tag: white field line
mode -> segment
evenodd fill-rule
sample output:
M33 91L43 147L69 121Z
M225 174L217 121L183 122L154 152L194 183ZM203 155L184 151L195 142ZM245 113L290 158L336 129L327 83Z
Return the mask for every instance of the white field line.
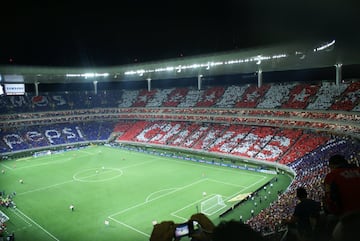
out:
M74 180L69 180L71 181L67 181L60 183L54 184L52 185L39 188L31 190L17 194L18 195L23 195L35 192L44 190L52 188L58 186L69 183L74 182Z
M209 199L208 198L215 195L216 194L210 194L212 195L208 195L208 196L196 201L189 204L171 213L172 216L176 217L185 221L189 220L188 219L188 217L186 218L183 217L176 214L176 213L188 208L189 207L194 205L200 202L205 199Z
M31 157L27 158L26 160L24 159L19 159L14 162L23 161L29 161L30 159L30 162L40 162L42 163L30 165L21 167L13 168L4 164L0 164L10 170L21 169L23 169L35 167L46 165L48 165L65 162L66 162L73 159L71 158L61 159L57 161L53 160L56 159L58 159L59 156L53 155L54 156L44 157L40 157L39 159ZM44 162L45 160L49 160L47 159L53 159L49 162ZM59 153L58 155L60 155Z
M47 234L53 239L57 241L59 241L59 239L57 238L49 232L46 230L41 226L25 214L18 209L16 209L18 212L26 218L32 223L43 231Z
M234 184L235 183L230 183L217 180L209 178L208 180L212 182L218 183L230 186L238 187L242 188L246 188L246 186Z
M203 167L209 169L217 170L217 171L221 170L223 172L229 172L233 173L239 171L239 170L244 171L246 170L244 170L235 168L227 167L225 168L221 166L210 165L205 163L195 162L191 161L181 160L174 158L172 159L175 161L181 163L181 164L194 166L195 165L203 164L202 168ZM263 175L255 173L242 173L242 175L254 176L259 177L263 177ZM221 167L225 169L223 169L219 168ZM252 172L251 170L250 172Z
M92 155L94 155L100 153L102 152L97 152L93 153L95 152L90 152L83 150L78 150L78 152L84 153L91 156Z
M134 228L124 223L119 221L112 217L138 207L142 205L157 199L165 196L171 193L175 192L180 189L176 189L173 191L165 194L153 199L149 200L149 198L147 198L145 202L134 206L117 213L110 215L109 218L118 223L130 228L134 230L134 231L141 232ZM214 180L216 179L208 179L208 178L197 181L198 182L206 180L206 181L210 181L220 183L226 185L228 185L243 188L238 192L229 197L235 196L247 189L255 185L260 182L265 178L267 177L263 176L262 175L262 179L248 186L237 185L230 183ZM199 202L199 201L195 201L171 213L171 215L180 219L184 221L185 221L189 218L187 218L177 215L177 213L189 207L194 205ZM200 201L209 197L208 195L206 198L202 198ZM225 197L229 200L230 198ZM212 196L216 194L211 194ZM152 195L154 194L150 194L150 196ZM189 186L192 184L188 185ZM165 190L160 190L163 191Z
M21 169L35 167L39 166L48 165L65 162L69 161L74 159L74 157L70 157L63 159L64 157L64 153L56 153L58 154L54 154L38 157L39 158L30 157L18 159L15 161L27 161L34 162L38 161L42 163L40 164L36 164L22 167L18 167L17 169ZM97 154L99 153L94 153L88 152L81 150L78 151L87 154L76 158L82 158L88 156L92 156ZM52 160L49 162L43 162L47 160ZM53 159L61 159L57 161L56 161Z
M136 208L146 204L149 202L154 201L163 197L171 194L201 182L207 180L207 178L200 180L179 188L174 189L174 190L163 195L161 195L151 200L146 200L146 201L133 206L116 213L110 215L108 218L120 224L146 236L149 237L150 235L143 232L114 218L113 217L120 214ZM19 195L23 195L34 192L44 190L61 185L68 183L74 182L74 180L64 182L32 190L18 194ZM19 210L17 210L21 213L33 223L45 232L55 240L59 241L57 238L47 231L34 221ZM147 161L121 168L125 169L150 163L155 162L161 158L155 158L151 161ZM247 174L245 175L260 176L262 177L262 179L243 189L242 191L256 184L266 177L261 175L253 174ZM199 163L192 163L179 160L174 160L180 163L188 165L196 165ZM197 202L194 202L181 209L176 211L171 214L179 218L184 219L184 218L176 215L175 213L187 207L192 205ZM53 162L49 162L45 164L28 166L32 167L39 166L49 164L54 164L54 160ZM218 169L218 167L204 166L204 168L213 169ZM12 170L14 169L1 163L1 165L8 169ZM211 178L210 181L218 182L229 185L227 183L217 181ZM224 169L223 171L232 172L236 171L236 169L232 170L231 169L227 170ZM91 153L82 151L89 155L94 155L98 153ZM73 159L69 158L65 161ZM234 196L236 195L238 194L234 194Z
M1 162L1 166L2 166L10 170L14 170L15 169L11 167L2 163Z
M150 193L147 197L146 196L145 202L148 202L152 200L151 198L152 196L157 194L158 193L159 193L171 190L178 189L176 188L168 188L166 189L162 189L155 192Z
M54 159L63 157L65 155L62 153L57 153L59 154L54 154L41 156L37 157L30 156L22 158L17 159L15 160L16 162L27 161L35 162L38 161L42 162L42 161L51 159L52 160Z
M239 195L241 193L245 190L255 185L260 182L265 178L267 177L263 176L262 179L261 179L254 183L248 186L237 185L230 183L219 181L212 179L207 178L208 181L215 182L222 184L227 185L238 187L239 187L243 188L238 192L234 194L229 197L224 196L226 200L228 200L235 196ZM171 215L176 217L185 221L188 219L186 218L185 218L176 214L176 213L181 211L197 203L199 203L199 201L196 201L183 207L171 213ZM211 194L206 197L201 199L200 201L208 198L215 195L216 194Z
M27 226L32 226L32 224L30 222L17 212L15 211L18 209L10 209L13 213L21 219L27 224L29 225Z
M264 181L262 180L266 178L264 175L261 180L260 178L258 181L257 181L248 186L245 187L238 192L235 193L229 197L226 198L226 200L228 200L240 194L245 190L252 187L253 186L259 184L257 183Z
M45 162L37 164L26 166L20 167L15 168L17 169L23 169L36 167L55 164L62 163L64 163L68 161L72 160L72 158L65 158L67 159L62 159L57 161Z
M70 180L68 181L67 181L51 185L35 189L20 193L16 194L19 195L23 195L31 193L48 189L59 186L65 184L70 183L76 181L74 180ZM140 165L149 163L149 161L145 162L139 163L135 165L131 165L123 168L121 169L125 169ZM84 177L85 178L91 178L92 176L96 176L95 174L90 176ZM152 160L151 162L153 162Z
M113 173L115 171L119 172L119 171L123 172L122 171L121 169L115 169L117 170L111 169L107 169L98 173L92 174L82 177L78 178L79 179L85 179L85 180L93 177L100 176L103 174ZM91 170L95 170L96 168L92 169L88 169Z
M28 157L26 157L20 158L14 161L16 161L17 162L30 160L32 157L30 156Z
M183 188L177 188L172 191L165 194L159 196L153 199L149 200L149 198L146 199L146 201L133 206L125 209L116 213L110 215L109 218L115 221L116 219L114 217L118 215L126 212L139 207L148 203L156 200L163 197L176 192L179 190L181 190L198 183L199 183L209 179L205 178L198 181L182 187ZM219 181L218 182L223 184L236 186L238 187L242 187L241 191L236 193L237 194L232 194L235 196L242 191L247 189L260 182L266 177L262 175L256 174L250 174L246 173L245 175L260 177L261 177L261 179L251 185L246 187L244 186L236 185ZM186 162L179 160L174 160L183 163L184 164L194 166L192 165L196 165L199 163L194 163ZM185 219L184 218L177 215L176 214L177 210L171 214L171 215L175 216L181 219ZM232 173L238 170L235 169L233 170L231 169L227 170L225 169L221 171L230 172ZM217 169L218 171L218 167L204 166L204 168L213 169ZM119 221L117 222L120 223L125 226L128 226L124 223ZM213 179L209 181L217 182L217 181ZM157 158L153 161L155 161L161 158ZM194 203L187 205L190 206L194 204ZM132 166L136 166L140 164L136 164ZM149 163L149 161L147 162L143 162L145 163ZM152 195L151 193L150 196Z
M135 228L134 227L120 221L109 216L109 219L113 220L113 221L122 225L134 231L143 235L147 237L150 237L150 235Z
M202 179L202 180L197 181L187 185L180 188L177 188L172 191L167 193L163 195L161 195L149 201L146 201L133 206L116 213L110 215L108 218L120 224L146 236L146 237L150 237L150 235L139 230L127 224L120 221L113 217L115 216L141 206L158 199L168 195L174 193L178 191L199 183L204 181L206 179ZM180 218L182 218L181 216Z
M185 189L189 187L197 184L202 182L206 180L207 179L202 179L184 186L180 187L182 188L177 188L174 190L159 196L149 201L146 201L135 205L130 207L123 210L110 215L109 217L113 217L120 214L124 213L128 211L139 207L143 205L148 204L148 203L169 195L178 191L181 190Z
M146 161L142 162L127 166L123 167L120 168L122 169L126 169L134 167L139 166L146 164L152 163L156 161L157 160L153 160L149 161Z

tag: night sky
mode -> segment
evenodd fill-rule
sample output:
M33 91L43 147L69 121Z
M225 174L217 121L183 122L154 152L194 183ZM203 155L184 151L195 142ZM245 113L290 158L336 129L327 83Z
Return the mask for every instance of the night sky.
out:
M238 50L295 41L312 39L319 42L334 39L352 44L360 43L360 5L354 0L347 1L321 0L275 0L227 1L179 0L157 1L121 0L109 2L105 1L74 1L32 1L2 1L0 20L0 64L54 66L95 67L129 64L214 53L223 51Z

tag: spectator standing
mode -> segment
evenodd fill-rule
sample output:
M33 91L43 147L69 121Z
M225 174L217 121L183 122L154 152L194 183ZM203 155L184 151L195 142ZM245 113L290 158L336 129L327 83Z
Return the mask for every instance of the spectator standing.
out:
M355 211L360 211L360 168L349 164L346 160L343 155L335 155L329 158L329 162L330 172L326 175L324 180L325 190L325 199L324 203L326 212L339 218L347 213Z
M218 226L214 225L212 221L205 215L201 213L197 213L192 215L190 219L192 221L196 221L199 225L199 231L193 233L188 236L194 241L236 241L240 240L257 241L265 241L266 239L258 232L254 230L247 224L241 223L243 222L233 220L227 221L222 221ZM150 241L177 241L181 238L174 238L175 229L177 225L172 221L165 221L154 225L154 227L150 237Z
M254 230L247 224L237 221L231 220L229 221L223 221L218 225L214 228L213 232L211 241L236 241L240 240L259 241L265 241L265 238L258 232Z
M296 196L300 201L295 207L293 215L289 221L288 220L289 224L295 224L295 230L290 225L289 231L290 235L295 236L298 241L310 241L315 240L315 232L317 221L320 217L321 205L320 203L307 197L308 195L306 189L302 187L298 187L296 191Z
M360 213L359 211L356 211L348 213L341 217L339 221L335 227L332 233L332 241L351 241L356 240L360 237L360 233L359 229L360 225Z

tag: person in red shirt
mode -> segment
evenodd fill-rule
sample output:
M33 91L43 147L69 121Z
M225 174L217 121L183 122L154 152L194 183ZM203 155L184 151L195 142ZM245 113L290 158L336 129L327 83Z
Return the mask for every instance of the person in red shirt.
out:
M324 207L326 212L334 215L338 217L338 218L350 212L356 211L360 210L360 168L349 164L346 160L343 155L335 155L329 158L329 162L330 172L326 175L324 180L325 190L325 194Z

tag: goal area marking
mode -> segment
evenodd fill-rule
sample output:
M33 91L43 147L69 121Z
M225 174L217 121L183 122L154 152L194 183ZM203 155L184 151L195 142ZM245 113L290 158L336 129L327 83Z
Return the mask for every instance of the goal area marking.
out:
M206 215L210 216L217 212L226 207L226 204L225 204L222 196L218 194L216 194L206 200L201 202L200 207L200 211Z

